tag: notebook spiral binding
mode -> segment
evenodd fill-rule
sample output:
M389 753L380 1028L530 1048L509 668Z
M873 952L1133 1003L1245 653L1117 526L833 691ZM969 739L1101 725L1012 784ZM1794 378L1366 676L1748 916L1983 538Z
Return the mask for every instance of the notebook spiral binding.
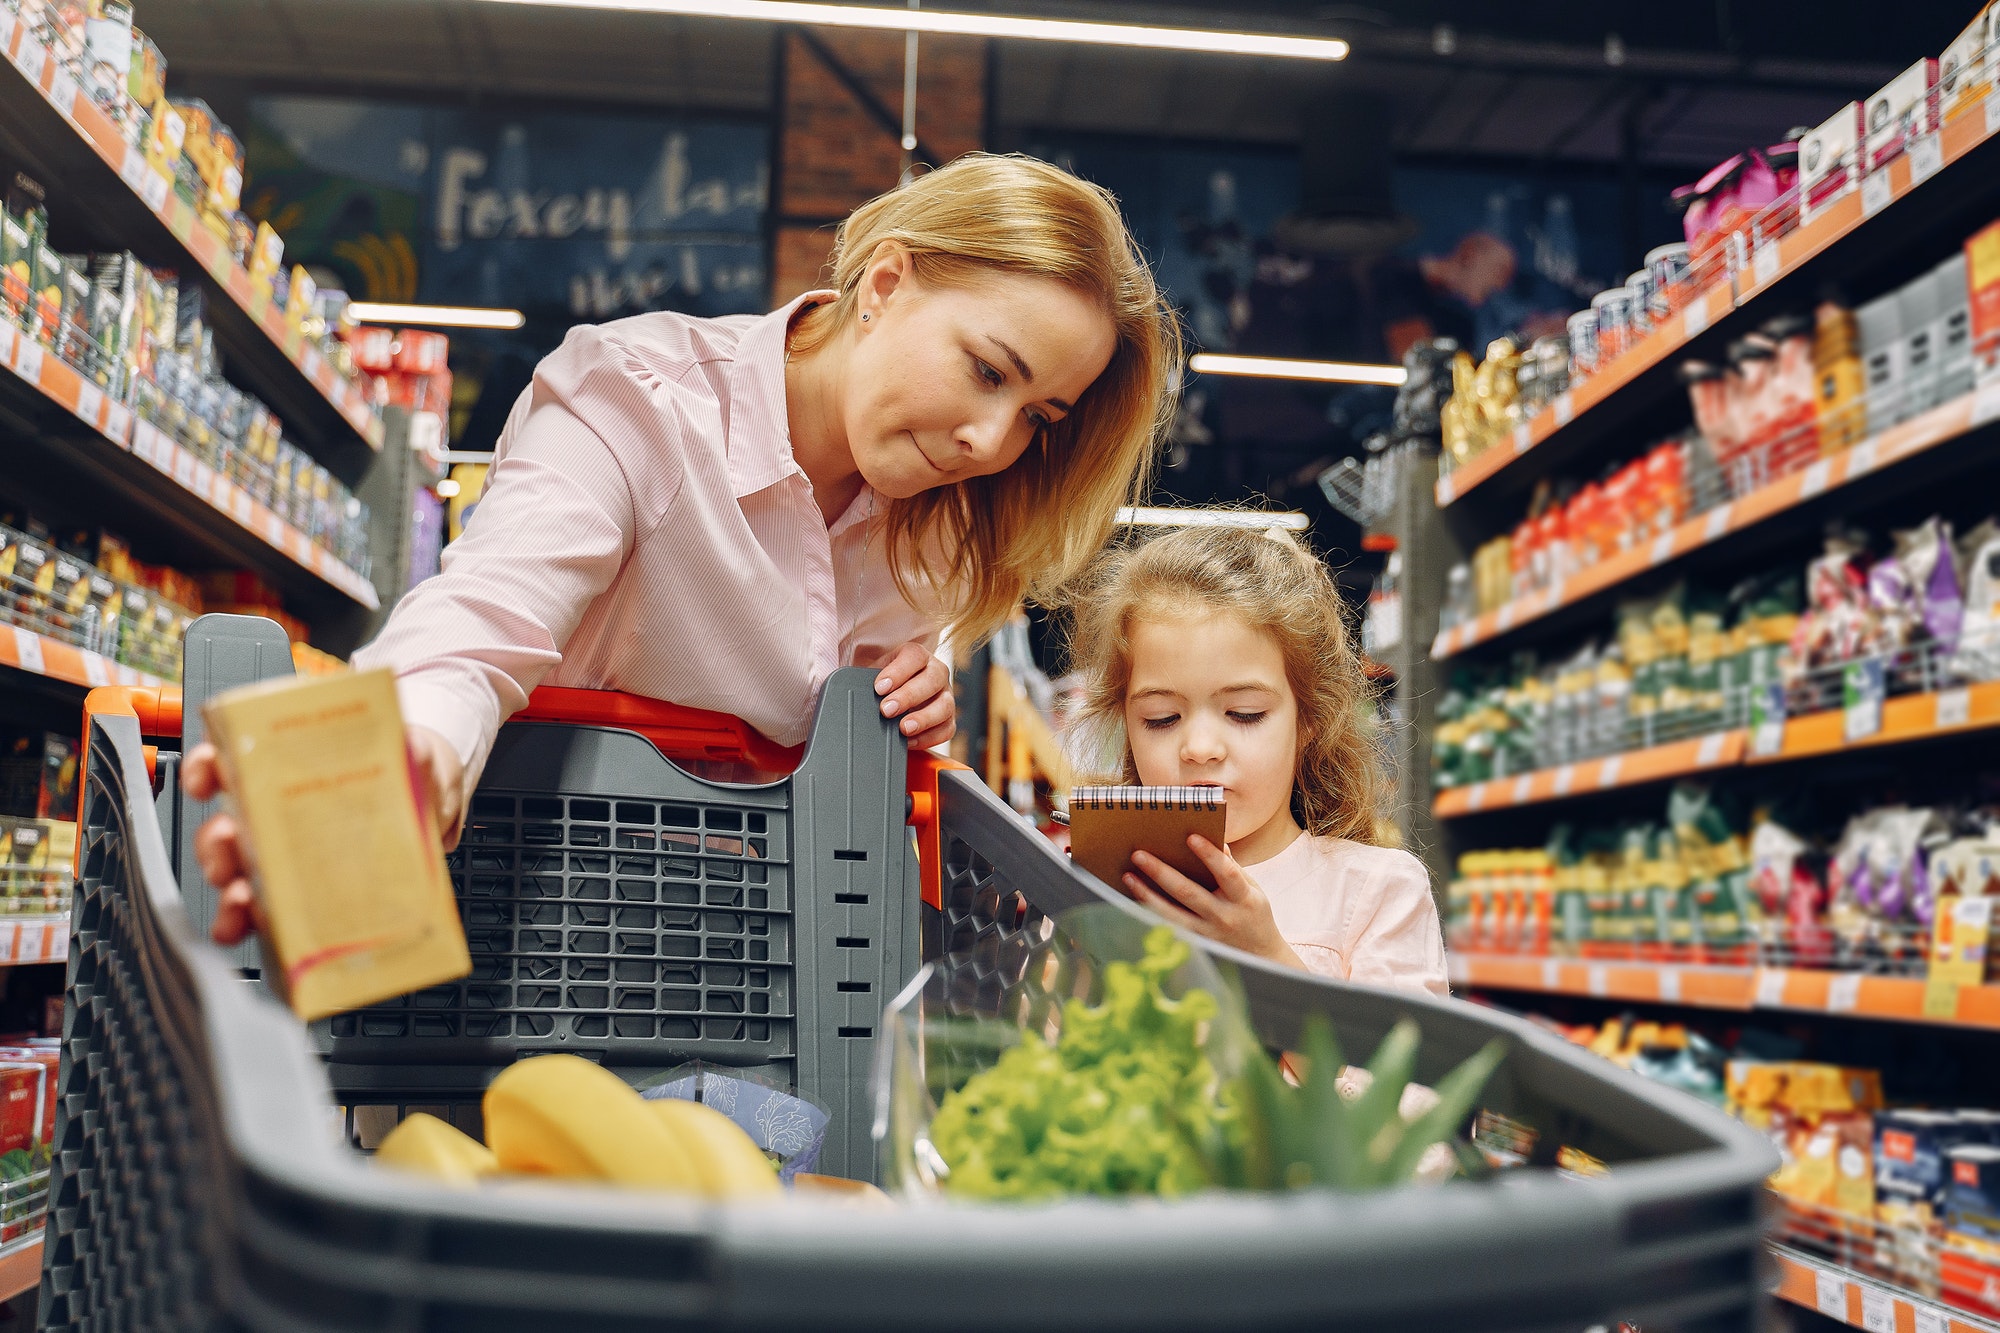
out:
M1225 793L1221 787L1205 786L1125 786L1076 787L1069 798L1069 808L1103 808L1127 810L1206 810L1220 808L1224 803Z

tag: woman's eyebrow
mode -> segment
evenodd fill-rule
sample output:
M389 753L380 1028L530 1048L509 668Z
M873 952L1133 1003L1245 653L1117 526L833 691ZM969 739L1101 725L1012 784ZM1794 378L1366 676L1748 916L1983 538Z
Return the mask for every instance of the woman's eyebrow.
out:
M1025 382L1032 385L1035 375L1020 354L1003 340L996 336L987 334L989 340L1002 350ZM1046 400L1050 405L1067 414L1074 410L1073 405L1063 399L1051 398Z

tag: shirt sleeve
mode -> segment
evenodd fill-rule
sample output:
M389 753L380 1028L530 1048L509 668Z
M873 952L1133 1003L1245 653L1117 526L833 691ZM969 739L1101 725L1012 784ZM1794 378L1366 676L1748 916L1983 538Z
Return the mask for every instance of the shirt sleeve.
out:
M1349 981L1393 989L1424 990L1441 997L1450 995L1441 927L1426 870L1421 863L1407 852L1383 849L1376 852L1380 868L1372 867L1369 877L1372 892L1362 898L1357 916L1363 921L1351 944Z
M465 764L465 791L475 788L499 726L562 659L564 646L593 601L609 586L642 533L656 522L678 487L679 470L671 467L664 483L652 479L642 505L618 453L639 447L684 456L672 389L617 337L597 328L581 328L541 364L509 421L474 517L461 537L444 550L441 573L405 595L375 640L353 657L356 666L394 669L405 720L441 732Z

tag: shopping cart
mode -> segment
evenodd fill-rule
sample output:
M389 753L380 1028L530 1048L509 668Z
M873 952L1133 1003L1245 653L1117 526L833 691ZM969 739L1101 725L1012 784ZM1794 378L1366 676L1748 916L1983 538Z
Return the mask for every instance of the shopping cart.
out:
M167 693L104 696L90 719L84 840L69 969L55 1176L41 1306L47 1328L376 1330L1251 1326L1575 1330L1614 1313L1655 1329L1752 1330L1764 1305L1762 1179L1776 1163L1762 1138L1680 1094L1642 1083L1523 1023L1470 1007L1323 982L1207 945L1239 970L1258 1034L1277 1046L1311 1013L1327 1015L1350 1050L1365 1050L1400 1016L1423 1030L1421 1079L1498 1035L1509 1052L1487 1102L1612 1165L1608 1179L1574 1182L1550 1171L1365 1196L1209 1196L1177 1203L914 1207L862 1212L801 1200L732 1209L653 1194L522 1181L464 1193L373 1168L352 1146L354 1105L455 1110L476 1097L476 1071L540 1049L583 1050L628 1074L696 1057L788 1074L795 1086L855 1119L829 1148L857 1173L865 1117L852 1117L867 1052L884 1005L919 970L922 896L942 909L932 921L947 967L1019 981L1077 906L1133 910L1074 869L966 771L908 769L863 672L836 673L796 772L761 786L711 784L674 769L637 727L691 720L639 701L604 699L586 726L532 720L505 728L454 870L481 971L458 988L357 1015L318 1046L262 988L202 939L176 883L168 850L192 826L173 789L175 734L185 730ZM653 983L647 1005L625 1009L609 979L570 976L620 954L616 922L480 921L478 906L618 903L581 894L584 882L620 876L520 859L559 845L566 858L619 852L619 829L652 832L633 855L692 856L704 869L672 882L746 890L762 869L770 976L706 988L742 995L742 1011L708 1000L684 1012ZM479 849L508 848L511 868L482 868ZM703 840L696 848L659 849L666 831ZM708 945L761 937L705 927ZM230 656L189 638L197 664ZM770 1031L756 1029L755 995L768 997ZM680 940L658 918L640 937ZM651 1026L632 1032L615 1020L624 1012Z

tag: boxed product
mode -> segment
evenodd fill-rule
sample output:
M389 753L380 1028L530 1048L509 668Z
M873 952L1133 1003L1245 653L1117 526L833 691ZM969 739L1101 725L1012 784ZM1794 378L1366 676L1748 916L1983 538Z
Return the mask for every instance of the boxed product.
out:
M392 672L376 670L311 678L272 680L228 691L210 700L203 711L224 772L260 902L266 981L307 1021L462 977L471 969L468 947L429 812L418 807Z
M1999 5L1984 6L1966 29L1947 47L1939 63L1940 118L1947 122L1971 111L1983 111L1984 101L1994 88L1994 19Z
M1967 1144L1987 1142L1987 1127L1949 1111L1913 1110L1889 1110L1876 1115L1875 1188L1879 1202L1887 1209L1904 1210L1922 1220L1934 1217L1942 1203L1948 1179L1946 1163L1951 1150Z
M1943 1197L1945 1225L1949 1233L1976 1239L1990 1245L2000 1243L2000 1145L1981 1142L1957 1145L1946 1151L1947 1182Z
M1875 435L1904 420L1906 342L1903 335L1902 306L1899 297L1893 292L1862 305L1856 313L1866 391L1868 432Z
M1918 61L1867 100L1865 156L1868 171L1878 170L1907 149L1912 140L1938 130L1938 60L1927 57Z
M1939 376L1936 339L1939 310L1937 282L1934 271L1920 276L1899 289L1896 294L1903 337L1902 367L1904 376L1903 415L1912 417L1928 411L1938 404Z
M1799 155L1801 222L1808 222L1838 199L1859 188L1861 157L1865 134L1864 111L1860 103L1849 103L1800 140Z
M1938 266L1932 274L1937 308L1936 331L1933 338L1937 367L1937 400L1947 402L1973 391L1975 385L1966 256L1961 252L1953 255Z
M2000 376L2000 222L1994 222L1967 239L1965 247L1971 334L1976 378L1981 385Z
M37 1129L53 1075L44 1064L33 1061L0 1059L0 1154L30 1149L40 1141Z
M59 1083L60 1042L42 1039L29 1044L12 1044L14 1039L9 1037L9 1044L0 1045L0 1060L12 1064L33 1064L41 1067L45 1074L41 1084L41 1100L36 1109L34 1125L34 1142L47 1145L52 1139L57 1107Z

